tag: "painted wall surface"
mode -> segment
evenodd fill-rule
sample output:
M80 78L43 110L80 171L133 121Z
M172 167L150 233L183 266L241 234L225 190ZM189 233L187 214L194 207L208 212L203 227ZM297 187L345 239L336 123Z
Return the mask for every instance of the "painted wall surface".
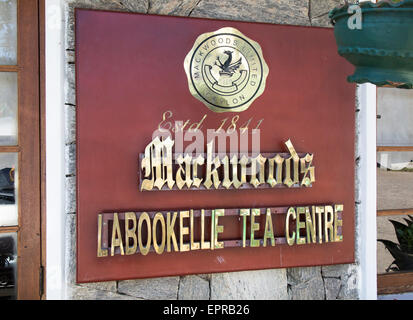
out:
M65 273L66 293L65 298L70 299L242 299L358 299L360 295L360 256L356 245L356 263L348 265L266 270L184 276L138 280L114 281L97 283L75 284L76 262L76 143L75 124L76 114L75 69L74 8L86 8L168 15L198 17L297 25L331 27L327 17L329 11L340 2L336 0L280 0L266 1L240 0L235 2L227 0L171 0L125 0L121 2L112 0L65 0L64 5L64 84L65 88L64 99L65 125L65 196L66 200L64 225L65 231ZM360 202L358 172L359 158L356 153L356 243L359 237L359 210ZM358 107L354 106L356 114L356 127L359 119Z
M413 112L411 106L411 102L413 99L413 90L403 90L392 88L378 88L377 93L378 97L377 112L379 118L377 122L377 146L409 146L413 145L413 128L410 123L413 123ZM407 157L411 160L413 154L409 154Z

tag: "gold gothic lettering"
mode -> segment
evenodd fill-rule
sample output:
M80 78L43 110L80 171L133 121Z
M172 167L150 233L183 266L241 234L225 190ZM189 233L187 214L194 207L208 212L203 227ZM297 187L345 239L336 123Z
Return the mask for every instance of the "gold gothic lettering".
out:
M163 140L157 136L145 149L141 162L141 172L142 180L140 184L140 191L160 190L185 189L238 189L244 186L254 188L262 187L272 188L284 186L289 188L294 187L310 187L315 181L315 169L312 154L302 154L301 159L290 140L284 142L289 152L266 156L259 154L252 157L234 155L230 158L225 154L215 154L213 140L207 144L207 153L195 156L178 154L173 154L174 141L169 137ZM198 175L202 172L203 176Z

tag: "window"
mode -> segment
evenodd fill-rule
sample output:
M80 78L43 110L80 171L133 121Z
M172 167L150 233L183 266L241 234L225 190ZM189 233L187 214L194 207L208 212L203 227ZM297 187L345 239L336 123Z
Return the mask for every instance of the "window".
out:
M385 294L409 292L413 292L413 246L413 207L413 90L409 90L389 88L377 88L377 209L377 238L392 241L396 246L388 242L377 242L378 295ZM399 230L398 236L395 229ZM412 225L409 229L407 225ZM408 230L412 232L410 236Z
M43 2L35 0L1 0L0 5L0 299L39 299L41 295L41 193L41 165L40 156L41 152L40 135L40 75L39 40L39 7L43 7Z

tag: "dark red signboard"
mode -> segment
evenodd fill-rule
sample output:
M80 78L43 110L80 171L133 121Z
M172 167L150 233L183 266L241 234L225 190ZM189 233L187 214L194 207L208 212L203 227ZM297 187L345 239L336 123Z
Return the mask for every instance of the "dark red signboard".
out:
M354 262L354 188L355 86L346 82L346 76L352 72L352 66L337 54L333 30L325 28L306 27L147 15L86 10L76 10L77 167L77 282L86 282L259 269L349 263ZM289 246L285 244L255 248L229 247L224 249L166 253L159 255L152 252L144 256L140 254L97 257L98 214L118 212L163 212L188 209L251 208L265 208L343 203L343 242ZM245 123L251 118L251 128L260 123L262 153L287 152L284 142L291 139L298 153L314 153L316 180L310 188L288 188L150 191L142 193L139 188L141 170L139 160L166 111L170 111L168 121L198 122L207 114L201 130L219 128L226 117L229 125L234 115L239 115L239 124ZM269 70L265 91L247 110L239 113L218 113L211 111L190 93L184 67L184 60L199 35L217 30L223 27L233 27L260 44ZM220 223L224 225L226 237L239 239L242 231L234 227L229 217L224 217ZM284 220L276 218L274 223L279 225L282 233Z

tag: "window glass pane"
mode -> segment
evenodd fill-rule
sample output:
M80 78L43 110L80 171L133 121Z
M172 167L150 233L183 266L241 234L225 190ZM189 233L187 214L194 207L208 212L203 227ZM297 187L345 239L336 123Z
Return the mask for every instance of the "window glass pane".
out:
M18 226L18 207L17 203L18 185L18 153L0 153L0 226Z
M17 295L17 235L14 233L4 234L0 234L0 300L5 300L16 299Z
M413 209L413 152L377 152L377 210L400 209Z
M0 65L17 65L17 0L0 0Z
M0 74L0 145L18 145L17 136L18 118L17 114L18 106L17 73L11 72L4 72Z
M413 215L411 220L407 215L404 216L387 216L377 217L377 239L381 239L391 241L395 245L388 243L387 246L380 241L379 240L377 246L377 273L379 274L396 271L413 271L413 237L409 235L409 230L413 231L413 224L411 224L409 229L407 220L413 222ZM393 220L399 223L395 225L401 234L399 239L396 234L396 230L393 224L390 220Z
M413 102L413 90L407 90L392 88L377 88L378 97L377 102L377 113L379 117L377 121L377 146L413 146Z

